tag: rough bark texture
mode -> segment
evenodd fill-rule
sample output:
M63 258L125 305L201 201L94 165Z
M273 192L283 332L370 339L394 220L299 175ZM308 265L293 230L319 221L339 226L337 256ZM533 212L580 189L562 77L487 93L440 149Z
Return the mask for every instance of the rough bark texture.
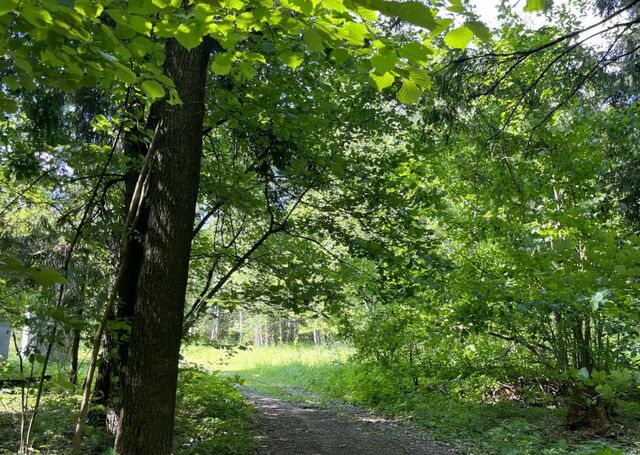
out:
M81 333L79 329L72 329L72 339L70 355L70 382L73 384L77 384L78 376L79 350L80 343L81 339Z
M207 42L189 52L174 40L170 40L166 47L165 71L173 80L183 104L179 106L162 105L160 110L161 128L150 176L149 190L146 201L149 210L147 231L142 240L143 254L136 295L127 366L127 378L123 385L123 396L120 425L116 446L121 455L171 454L180 344L191 241L199 179L204 111L204 93L206 74L210 50Z
M565 421L566 427L570 430L589 430L598 433L606 429L608 422L608 416L606 404L593 387L589 387L578 385L574 385L571 389L571 393L567 415Z

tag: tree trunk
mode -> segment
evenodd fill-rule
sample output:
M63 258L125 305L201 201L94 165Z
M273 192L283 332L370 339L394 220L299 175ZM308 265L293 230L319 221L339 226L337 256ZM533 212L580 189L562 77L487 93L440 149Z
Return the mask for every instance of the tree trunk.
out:
M128 246L126 257L119 258L122 262L123 274L118 287L118 300L115 310L110 317L116 328L105 333L103 339L103 359L98 369L93 397L95 403L103 405L106 412L99 416L95 414L91 419L95 421L105 420L108 431L115 434L119 428L120 398L122 385L126 379L125 375L130 331L135 303L137 286L143 255L141 238L147 230L148 206L143 206ZM124 141L124 153L129 162L125 176L125 188L123 214L123 220L127 216L139 174L139 160L148 153L143 138L145 133L133 127L126 135ZM146 128L154 129L158 120L152 109ZM139 115L135 106L130 116Z
M78 379L79 350L81 338L81 333L80 329L72 329L72 338L70 358L70 382L75 385Z
M568 411L565 421L566 427L570 430L589 430L598 433L603 431L607 426L608 422L608 418L605 401L599 395L593 387L589 387L578 384L574 384L571 388L571 393Z
M594 387L578 383L575 383L570 386L571 394L568 411L565 422L567 428L572 430L587 429L596 432L600 432L604 430L608 423L608 417L606 407L606 403L596 391ZM594 371L594 366L593 357L591 353L591 323L590 318L578 318L573 329L576 346L576 351L575 356L578 368L583 368L590 372Z
M147 231L142 240L143 256L138 282L128 354L127 375L123 388L120 428L116 440L116 449L121 455L170 454L172 447L179 354L192 233L199 179L204 111L204 91L210 47L206 42L189 52L174 40L168 40L166 47L165 71L173 80L183 104L174 107L163 102L160 109L161 129L151 170L149 188L146 200L149 210Z
M76 385L78 380L79 354L79 350L81 339L81 330L78 328L73 328L71 332L72 337L70 351L70 366L69 379L72 384ZM85 276L79 295L73 300L73 304L76 308L75 316L78 320L82 320L83 310L81 302L85 294L85 288L86 278Z
M109 334L105 334L102 339L102 357L97 368L95 384L92 396L92 402L102 405L106 405L108 395L111 389L111 361L109 354L112 350L113 338ZM111 315L110 320L113 318Z
M221 306L217 305L215 306L214 317L212 323L212 328L210 336L211 341L212 340L219 340L220 338L221 312L220 307Z

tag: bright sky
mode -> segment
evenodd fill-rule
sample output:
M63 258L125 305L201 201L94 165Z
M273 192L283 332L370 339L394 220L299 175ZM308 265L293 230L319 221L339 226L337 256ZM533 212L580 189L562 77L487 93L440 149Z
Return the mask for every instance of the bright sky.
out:
M490 27L497 25L497 6L505 0L471 0L471 3L486 24ZM547 23L547 19L543 14L535 13L526 13L522 10L526 0L507 0L510 3L515 5L515 11L519 10L524 21L530 28L535 29L539 28ZM583 26L588 26L602 20L591 12L590 12L582 17L582 22ZM596 47L601 45L606 41L603 37L599 36L590 40L589 45ZM570 4L570 0L554 0L553 5L554 8L562 5Z

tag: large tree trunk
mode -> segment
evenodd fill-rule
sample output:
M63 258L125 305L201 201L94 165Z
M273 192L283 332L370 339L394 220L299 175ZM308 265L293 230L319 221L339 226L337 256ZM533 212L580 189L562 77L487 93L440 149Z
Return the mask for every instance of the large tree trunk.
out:
M149 190L146 201L149 210L147 231L142 241L143 257L138 282L127 363L127 378L123 385L120 430L116 439L116 448L121 455L171 454L179 355L191 241L199 179L204 111L204 91L210 48L207 42L189 52L174 40L169 40L166 46L165 71L173 80L183 104L174 107L163 102L160 109L161 128L150 176Z

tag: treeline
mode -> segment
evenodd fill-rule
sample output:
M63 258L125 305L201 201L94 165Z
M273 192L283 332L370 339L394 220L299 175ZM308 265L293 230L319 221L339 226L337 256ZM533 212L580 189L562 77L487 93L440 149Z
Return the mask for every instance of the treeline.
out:
M316 346L321 346L335 340L335 328L326 322L322 323L303 315L297 317L284 314L271 315L258 312L249 312L245 310L237 310L233 312L224 312L218 307L214 307L212 313L213 317L205 319L189 332L198 339L225 344L231 344L261 346L272 346L284 344L308 344Z

